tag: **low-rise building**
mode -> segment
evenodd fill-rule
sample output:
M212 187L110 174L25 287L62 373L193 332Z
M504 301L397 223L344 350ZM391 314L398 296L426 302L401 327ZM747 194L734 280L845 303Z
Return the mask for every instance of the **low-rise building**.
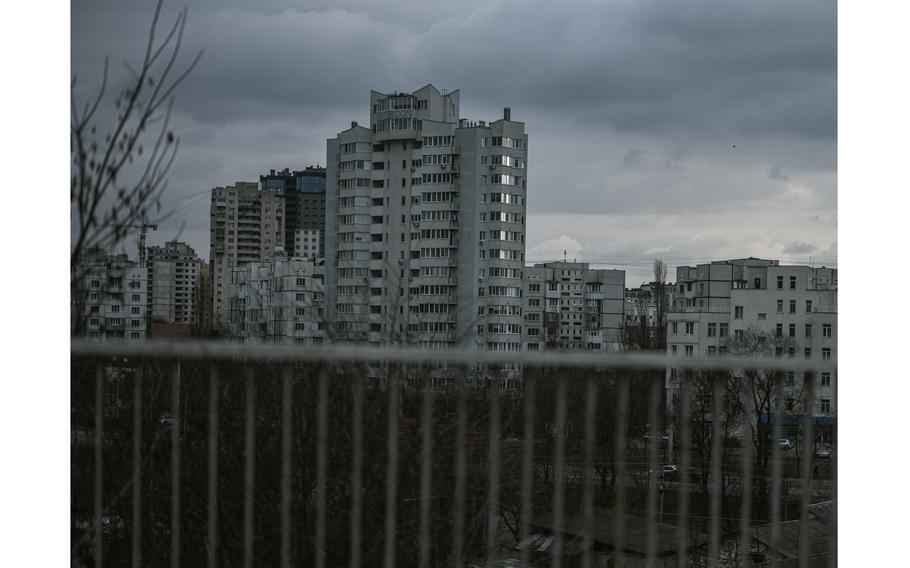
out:
M324 267L313 260L280 256L276 256L266 261L254 261L231 269L229 286L230 322L229 332L231 337L240 339L247 343L266 343L321 344L325 336L324 321Z
M837 356L837 269L801 265L783 266L776 260L747 258L678 267L667 324L667 353L672 357L707 356L731 354L774 356L819 363L823 368ZM787 372L782 396L774 410L783 414L801 414L806 411L801 406L804 378L813 381L814 405L809 411L819 425L830 425L819 429L823 438L831 436L830 417L836 415L836 371L825 367L817 373ZM677 369L671 366L667 371L668 408L679 385ZM745 352L749 338L755 338L754 352Z
M567 262L548 262L524 268L523 288L523 301L524 319L523 340L527 351L560 350L599 351L619 351L622 346L622 335L625 274L624 270L604 269L592 269L587 263Z
M76 270L77 284L73 290L71 317L73 334L103 341L137 341L145 339L147 326L147 269L128 259L126 254L111 255L98 250L88 252Z

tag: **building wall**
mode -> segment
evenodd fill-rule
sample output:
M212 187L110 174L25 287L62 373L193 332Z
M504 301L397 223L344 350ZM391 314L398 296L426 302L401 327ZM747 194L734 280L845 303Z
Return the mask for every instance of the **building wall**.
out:
M796 359L823 362L837 357L837 270L804 266L781 266L777 261L758 259L735 259L688 267L678 267L673 301L668 315L667 350L671 357L723 355L728 352L728 342L753 331L769 336L781 335L789 346L776 355ZM836 413L836 371L824 374L816 373L813 377L817 402L812 415L831 415ZM791 372L787 378L786 398L792 398L801 387L803 377ZM675 369L669 368L667 375L669 388L675 388Z
M283 247L285 241L284 226L284 200L278 191L266 190L260 191L257 183L236 182L234 186L213 188L210 213L211 225L211 249L210 260L212 264L213 300L212 318L214 328L222 331L226 330L229 306L227 299L230 268L273 256L276 247Z
M524 336L525 348L530 351L557 350L588 351L618 351L622 349L622 329L624 317L624 294L625 272L621 270L591 269L587 263L567 262L540 263L525 269L524 288Z
M230 301L230 336L250 343L321 344L325 336L324 321L324 296L323 267L309 259L276 257L267 261L251 262L239 267L232 267L229 287Z
M161 323L192 325L196 322L198 304L196 297L202 262L191 247L185 243L171 240L162 247L148 247L148 260L151 321Z
M82 281L73 299L74 318L81 316L85 322L83 336L101 341L139 341L145 339L147 326L147 269L128 259L126 255L109 255L96 251L88 254L78 269Z
M296 229L294 232L294 238L293 249L288 252L299 258L322 258L320 252L324 246L320 238L321 231L317 229Z
M472 123L458 118L459 92L443 93L429 85L411 94L371 93L370 129L356 124L327 142L326 249L329 253L326 264L327 314L332 336L341 341L411 343L435 349L463 343L498 350L519 350L521 345L521 275L523 268L527 137L522 123L502 119L493 123ZM520 167L493 163L492 155L520 157ZM493 175L511 175L521 180L515 187L494 183ZM488 306L514 306L511 315L490 314ZM492 211L513 213L509 223L492 220ZM509 258L490 260L490 249L512 251ZM516 147L493 146L494 139L517 139ZM492 195L510 192L515 203L503 203Z

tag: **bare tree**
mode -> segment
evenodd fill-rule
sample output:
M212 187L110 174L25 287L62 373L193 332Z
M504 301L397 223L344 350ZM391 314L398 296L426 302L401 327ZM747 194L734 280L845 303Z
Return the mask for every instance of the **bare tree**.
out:
M179 141L170 129L174 92L203 56L201 50L181 72L176 69L187 17L187 8L181 11L162 41L158 37L158 25L162 4L161 0L156 5L143 59L137 69L126 63L130 78L114 100L116 115L110 124L98 116L108 89L108 59L105 60L101 84L94 96L83 102L76 99L77 76L73 75L71 85L71 214L74 235L71 250L71 286L80 279L77 268L86 251L99 248L107 251L118 245L134 225L157 222L167 216L161 214L160 198L166 187L166 180L177 153ZM151 151L145 151L143 140L157 124L158 132L151 137ZM138 160L146 160L136 171L135 177L127 175ZM153 221L149 216L153 209L158 218Z
M661 351L666 351L666 324L667 302L666 284L667 272L667 267L663 261L659 259L654 259L653 271L654 281L651 286L653 299L655 307L654 338L654 348Z

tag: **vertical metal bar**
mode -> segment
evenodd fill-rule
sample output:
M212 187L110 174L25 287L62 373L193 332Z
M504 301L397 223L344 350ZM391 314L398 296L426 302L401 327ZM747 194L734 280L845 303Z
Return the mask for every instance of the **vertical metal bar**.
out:
M583 549L582 568L591 568L592 562L593 532L594 493L593 489L594 454L596 433L595 428L595 416L597 404L597 382L593 374L587 378L584 424L583 491L582 502L583 506L582 517Z
M752 544L751 527L753 483L753 437L750 433L757 428L759 417L755 415L752 405L747 403L744 407L746 430L741 450L741 504L739 524L740 536L738 556L738 563L745 568L751 566L750 551ZM746 376L733 379L742 382L747 382L744 392L755 392L754 377L753 371L748 371Z
M352 471L351 516L350 520L351 530L351 541L350 568L359 568L361 563L362 478L363 456L363 415L364 393L363 379L359 376L355 376L353 380L353 393L352 442L353 448Z
M432 502L432 454L433 432L433 395L430 383L431 378L427 376L424 388L421 415L421 429L422 435L420 485L419 553L419 567L424 568L429 567L431 546L430 538L430 518Z
M500 415L499 396L501 377L498 371L493 378L489 394L489 422L488 459L489 464L488 477L487 537L486 542L486 564L491 567L497 558L497 546L499 523L500 460Z
M711 378L713 391L712 406L712 420L711 453L710 459L711 466L710 531L709 556L709 566L718 566L720 553L720 520L724 491L722 475L722 463L723 420L725 416L726 399L725 378L718 373L713 373Z
M103 367L99 365L96 370L95 383L95 475L94 508L94 540L95 566L99 568L103 565L103 407L104 385Z
M208 436L208 485L207 508L208 558L208 567L213 568L217 567L218 531L218 500L217 496L218 480L219 396L219 372L217 366L213 366L210 372L209 383L209 413Z
M323 568L325 564L326 525L326 488L328 441L328 369L324 368L319 372L318 387L317 427L317 459L316 482L316 505L315 563L316 568Z
M566 378L562 376L557 376L554 457L554 484L552 505L554 530L552 546L551 567L557 568L561 567L563 546L563 534L566 528L564 511L565 495L565 446L567 413Z
M463 555L464 532L465 524L466 476L466 435L467 427L466 404L466 380L467 368L462 367L460 375L457 379L456 388L456 427L455 450L455 479L453 513L453 540L452 565L459 567L464 566Z
M680 469L679 498L677 526L677 566L684 567L688 566L688 536L689 514L690 477L690 449L691 437L690 433L691 421L691 372L687 371L679 387L679 421L677 442L680 447L680 454L679 465Z
M182 423L180 407L181 370L180 361L177 360L171 386L171 411L173 420L171 442L172 481L171 486L172 491L171 498L171 566L175 568L180 567L181 541L181 456L180 439L182 428Z
M392 369L388 383L388 393L389 397L388 408L388 457L386 497L385 532L384 563L385 568L395 568L397 521L397 499L399 432L398 402L399 394L399 373L403 371L401 366L396 365Z
M255 374L254 368L250 366L247 370L245 378L245 456L243 522L243 567L252 568L254 561L253 553L254 543L254 504L256 441L255 436L255 399L256 395Z
M782 436L782 415L781 411L782 389L780 373L774 375L772 387L774 393L771 412L773 419L772 430L773 434L771 443L772 455L772 482L770 499L771 545L771 560L772 566L777 566L780 560L779 553L780 526L781 516L781 495L782 467L780 441Z
M291 450L293 379L291 368L285 367L282 374L282 417L281 470L281 500L280 521L281 531L280 542L281 566L287 568L291 565L291 533L290 529L291 507Z
M658 467L658 459L661 429L659 421L660 391L662 386L657 379L656 373L648 372L649 390L648 420L649 428L648 453L648 465L647 522L646 558L649 566L656 565L658 541L658 525L657 512L658 484L662 484L661 473Z
M832 490L835 499L832 504L831 519L831 526L829 530L829 535L828 566L831 568L837 568L837 563L838 549L837 545L838 539L838 501L836 497L838 495L837 472L838 463L837 438L837 426L835 421L833 433L832 444L833 450L830 457Z
M521 505L521 539L524 543L531 535L531 524L533 512L533 483L535 475L534 447L535 441L534 423L536 407L536 379L529 373L525 375L523 388L524 398L524 419L523 430L524 440L522 456ZM524 546L521 550L521 566L530 566L530 546Z
M626 437L628 418L629 392L629 377L620 374L617 378L617 384L618 390L617 394L615 422L615 465L616 485L613 528L614 536L614 566L624 566L625 526L624 512L625 504L625 486L627 482L626 467Z
M132 524L131 565L136 568L141 567L142 527L142 509L141 505L142 487L141 471L142 467L142 399L144 364L135 371L133 393L133 470L132 491L133 495Z
M797 451L803 451L801 490L802 494L801 509L801 519L799 537L799 562L800 568L807 568L810 564L810 554L808 529L809 509L812 499L812 483L813 465L815 450L815 439L813 415L815 406L815 380L816 374L807 372L804 376L803 433Z

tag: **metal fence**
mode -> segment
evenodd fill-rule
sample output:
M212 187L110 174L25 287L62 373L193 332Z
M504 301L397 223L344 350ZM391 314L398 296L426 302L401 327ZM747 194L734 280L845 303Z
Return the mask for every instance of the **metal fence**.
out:
M72 562L74 566L612 566L836 566L836 423L816 415L818 374L837 370L835 360L822 367L788 359L669 358L660 354L503 353L333 347L310 348L186 342L121 344L74 341L72 348Z

